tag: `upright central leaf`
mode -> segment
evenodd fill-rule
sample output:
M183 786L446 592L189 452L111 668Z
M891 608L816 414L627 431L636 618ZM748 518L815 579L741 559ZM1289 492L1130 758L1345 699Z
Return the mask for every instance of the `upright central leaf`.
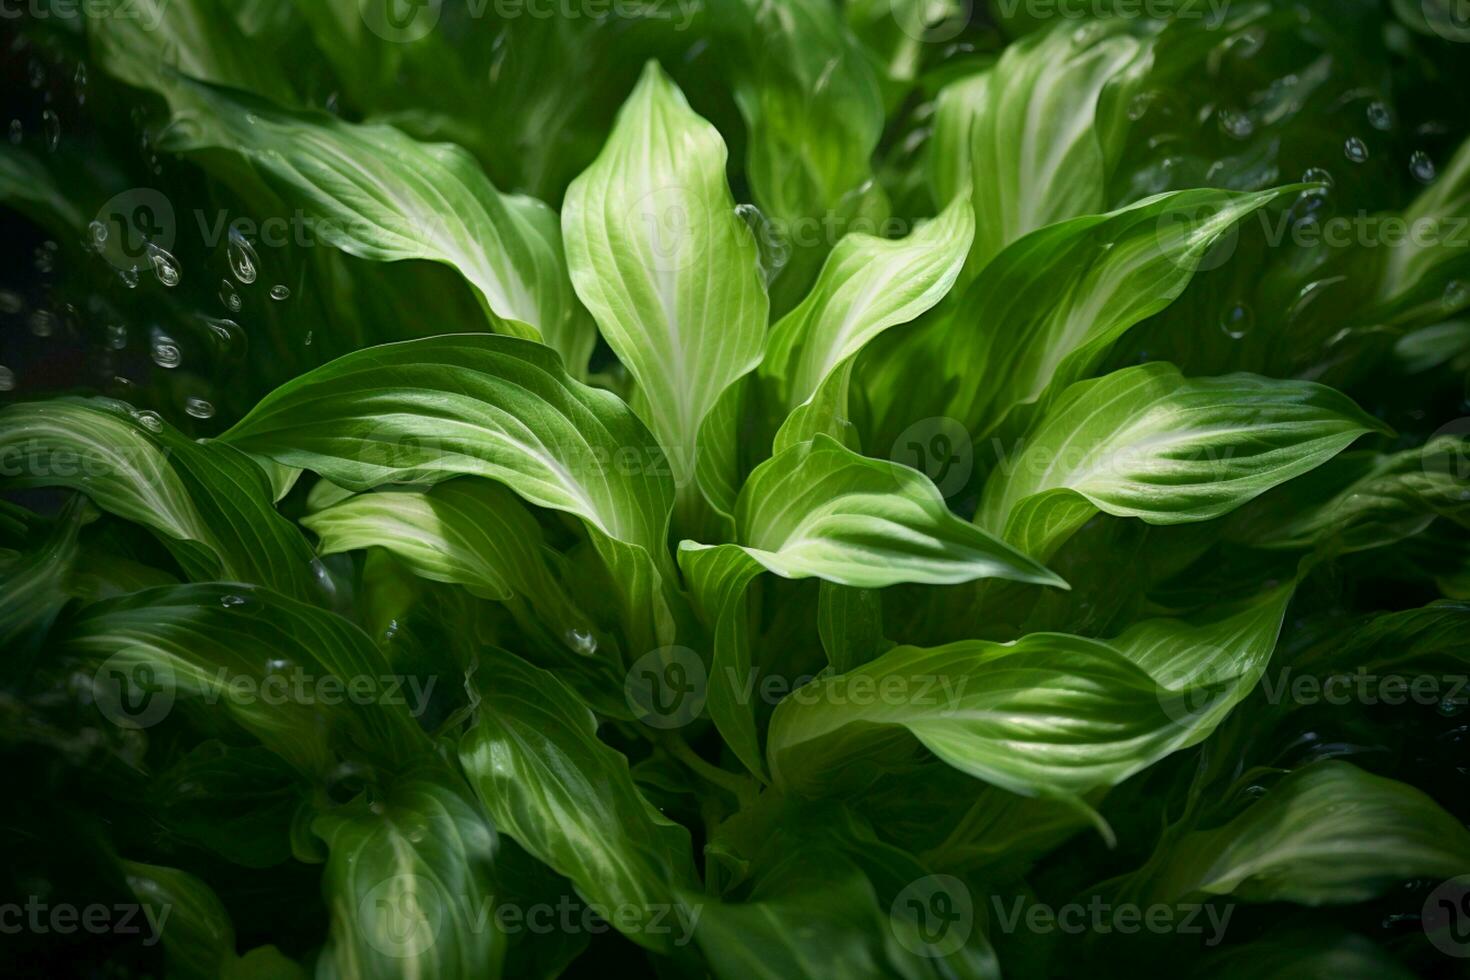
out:
M769 305L760 274L756 244L737 212L725 180L727 151L718 131L691 110L679 89L650 61L599 158L569 187L562 217L574 289L595 318L604 337L637 382L640 410L672 460L682 514L697 512L699 498L694 483L696 458L704 451L727 457L734 429L712 427L701 437L701 425L729 385L755 367L761 355Z

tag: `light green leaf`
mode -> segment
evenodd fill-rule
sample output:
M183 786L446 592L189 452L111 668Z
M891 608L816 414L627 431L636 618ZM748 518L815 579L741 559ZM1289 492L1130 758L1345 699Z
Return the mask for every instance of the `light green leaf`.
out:
M1209 520L1229 512L1266 491L1322 464L1363 434L1383 428L1337 391L1307 382L1281 381L1243 374L1211 379L1185 379L1171 364L1155 363L1121 370L1102 378L1079 383L1064 392L988 479L976 522L1043 561L1096 512L1142 519L1151 524L1175 524Z
M769 306L759 271L756 243L737 212L725 180L726 148L717 130L693 112L673 82L651 61L622 111L602 155L568 189L562 218L573 282L609 344L636 381L639 411L659 438L673 464L683 508L690 508L702 425L728 387L759 363ZM733 432L710 432L711 437L733 438Z
M303 210L316 237L353 255L374 261L431 260L455 267L476 290L497 331L544 341L559 351L575 373L583 368L593 340L568 278L557 215L537 199L498 192L469 154L454 145L419 143L390 126L347 123L331 115L290 112L239 93L188 81L168 89L175 119L160 141L160 149L186 153L223 150L248 162L289 205Z
M736 509L740 545L705 546L685 540L678 555L692 592L716 635L708 702L710 714L739 757L758 776L763 770L750 695L751 663L746 634L745 590L763 570L793 579L817 577L836 584L876 589L902 582L949 584L993 576L1038 584L1065 585L1057 577L949 512L937 490L921 474L891 462L875 460L853 453L824 435L812 442L791 448L758 467L746 484Z
M1168 620L1148 621L1107 642L1060 634L1034 633L1010 644L965 641L931 649L900 647L848 672L818 679L782 700L771 721L768 752L775 783L811 796L872 779L871 766L858 765L893 747L895 734L905 730L947 764L1016 794L1054 797L1085 808L1080 796L1092 790L1114 785L1171 753L1204 739L1257 683L1275 645L1290 589L1274 592L1235 615L1197 626Z
M328 844L324 888L333 923L328 951L338 977L397 978L406 976L499 977L507 943L498 921L494 865L498 845L495 829L453 769L431 761L394 777L389 786L375 789L375 800L360 799L315 817L311 829Z
M665 458L646 428L617 396L582 385L568 376L556 355L543 346L518 339L485 335L455 335L381 346L350 354L292 381L268 395L223 438L235 446L319 473L341 486L360 491L395 482L438 483L461 474L496 479L533 504L574 514L585 522L621 593L636 644L652 647L658 631L668 629L662 591L673 572L664 538L675 494Z
M311 549L298 529L274 510L272 489L264 472L248 456L225 444L196 444L150 413L137 413L118 401L68 399L15 404L0 412L0 473L11 486L65 486L86 494L100 509L151 528L193 579L238 581L264 585L297 598L320 599Z
M1075 219L1024 237L994 259L966 293L957 318L960 340L951 350L950 374L963 373L948 411L981 438L999 426L1008 414L1089 375L1127 330L1165 308L1183 291L1208 255L1212 263L1223 261L1223 250L1233 247L1236 223L1278 197L1278 190L1248 194L1199 189L1162 195L1109 214ZM980 385L964 383L963 378L982 376L995 381Z
M1202 896L1227 895L1249 902L1291 901L1312 906L1366 901L1405 879L1450 878L1470 871L1470 832L1424 793L1404 783L1372 775L1342 761L1326 759L1287 775L1258 801L1222 827L1186 834L1156 853L1131 886L1150 901L1178 901Z
M761 368L762 374L775 379L780 401L788 417L776 439L777 453L823 432L840 440L847 414L847 388L854 360L871 339L889 328L915 319L942 299L958 277L975 230L967 198L959 197L936 219L924 223L903 240L888 240L864 234L847 234L829 256L809 296L774 327Z
M1149 43L1127 33L1128 21L1122 19L1090 25L1085 32L1069 21L1009 45L999 60L966 95L974 114L970 124L976 236L966 275L974 277L1012 242L1049 224L1105 211L1105 148L1097 127L1098 103L1107 84L1122 83L1148 65Z
M504 652L491 649L477 667L481 697L476 723L460 742L459 759L496 826L540 860L570 879L587 902L609 911L611 924L623 928L630 940L667 953L677 932L699 908L686 906L678 892L696 885L688 832L651 807L633 783L626 758L596 738L597 719L574 692L550 674ZM665 930L650 927L664 922Z

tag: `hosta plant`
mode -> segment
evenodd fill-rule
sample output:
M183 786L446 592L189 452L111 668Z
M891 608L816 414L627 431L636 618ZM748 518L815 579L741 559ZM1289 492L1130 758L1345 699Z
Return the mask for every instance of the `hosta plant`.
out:
M1470 952L1466 657L1470 642L1470 123L1464 111L1470 32L1453 2L934 3L927 0L658 0L550 5L358 0L39 0L5 21L9 141L0 147L10 258L1 272L0 725L10 789L0 922L10 967L39 976L546 977L620 970L667 977L1031 977L1183 970L1192 975L1447 976Z

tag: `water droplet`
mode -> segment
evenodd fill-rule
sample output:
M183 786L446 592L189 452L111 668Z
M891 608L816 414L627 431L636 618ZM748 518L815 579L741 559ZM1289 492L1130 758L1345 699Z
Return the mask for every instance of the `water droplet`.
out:
M1254 123L1248 114L1229 109L1221 109L1218 114L1218 123L1222 132L1233 139L1242 140L1247 139L1254 133Z
M246 342L246 336L240 325L233 320L200 315L198 319L209 333L210 338L219 354L223 355L233 353L237 347L242 347Z
M597 638L589 631L577 629L569 629L565 634L564 638L570 648L577 653L584 656L589 656L595 654L598 648Z
M98 220L94 220L89 223L88 228L90 241L93 248L99 250L104 246L108 239L109 231L105 224Z
M269 294L272 299L278 301L283 301L289 298L291 294L290 289L283 284L279 284L272 287Z
M1465 703L1463 699L1446 696L1439 702L1438 709L1439 714L1445 717L1453 717L1462 713L1465 708Z
M1266 32L1259 28L1253 28L1242 32L1231 39L1227 42L1230 53L1240 58L1248 59L1252 58L1260 52L1266 42Z
M1082 47L1090 45L1104 28L1101 24L1094 22L1079 27L1073 32L1071 40L1075 46Z
M1328 170L1318 167L1312 167L1304 172L1301 179L1305 183L1321 183L1328 189L1335 185L1335 181L1332 175ZM1313 193L1322 193L1326 191L1316 191Z
M141 410L133 413L133 418L142 426L152 432L157 433L162 432L164 427L162 418L155 412L151 410Z
M124 269L119 269L118 274L119 278L127 289L134 289L139 285L140 277L137 267L131 267Z
M74 75L74 82L76 93L76 98L79 105L85 104L86 100L86 90L88 82L88 73L85 63L78 63L76 71Z
M9 368L4 366L0 366L0 391L8 392L14 390L16 383L14 372Z
M189 416L199 419L204 420L214 417L215 409L211 402L199 396L187 396L185 403L185 411Z
M146 246L146 253L152 265L159 282L166 287L175 287L181 280L181 269L175 257L160 246L150 242Z
M106 327L106 347L115 350L120 350L126 347L128 338L128 331L126 326L122 324L112 324Z
M233 594L227 594L220 597L220 602L221 606L227 609L237 609L243 607L247 601L244 596Z
M314 332L308 329L304 337L304 345L308 347L313 345Z
M227 279L222 279L220 284L219 297L224 306L231 312L239 312L242 307L242 299L233 284Z
M150 356L154 363L165 369L175 369L182 363L182 356L179 348L173 339L162 333L157 333L152 339L150 346Z
M9 140L11 144L16 145L22 143L24 132L23 125L19 118L13 118L9 125Z
M1421 150L1415 150L1411 156L1410 163L1410 172L1418 180L1423 183L1428 184L1434 181L1437 175L1436 165L1426 152Z
M1220 327L1225 334L1232 339L1238 340L1244 338L1250 331L1254 324L1255 314L1251 307L1243 303L1238 302L1222 311L1220 318Z
M293 665L289 659L281 658L271 658L266 661L265 666L267 672L274 673L283 673L289 671Z
M1465 282L1458 280L1452 280L1445 288L1442 301L1445 308L1452 311L1457 310L1470 303L1470 287Z
M13 315L19 313L24 307L24 301L20 294L10 290L0 290L0 313Z
M1347 139L1344 145L1344 154L1349 161L1356 163L1365 163L1369 157L1369 150L1363 140L1355 136Z
M52 336L54 332L57 318L52 312L42 309L36 309L29 319L29 326L31 333L35 336L44 338Z
M1380 100L1375 100L1367 106L1367 117L1370 123L1376 130L1387 131L1393 127L1393 117L1392 112L1388 105Z
M324 105L325 110L334 115L340 115L339 96L338 92L334 91L329 93L325 100Z
M45 147L49 151L55 151L59 145L61 134L61 126L60 119L52 109L45 109L42 115L43 130Z
M238 281L247 285L255 282L258 276L259 260L253 246L238 232L232 228L229 234L227 249L229 263L233 273Z
M40 89L46 84L46 70L44 65L38 59L32 58L28 64L28 79L30 86L34 89Z

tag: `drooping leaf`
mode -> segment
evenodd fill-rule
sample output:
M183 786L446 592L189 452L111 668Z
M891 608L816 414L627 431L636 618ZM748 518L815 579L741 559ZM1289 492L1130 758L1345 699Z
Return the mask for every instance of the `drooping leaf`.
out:
M1319 385L1240 374L1216 379L1186 379L1168 364L1147 364L1078 384L1061 395L987 482L976 522L1043 560L1099 510L1114 516L1138 517L1152 524L1179 524L1222 516L1275 486L1318 467L1363 434L1382 428L1342 394Z
M697 911L686 906L679 891L693 887L695 879L688 833L649 805L632 781L625 757L597 739L595 717L568 687L549 674L503 651L489 650L477 669L481 698L476 723L459 744L459 759L496 826L536 857L570 879L581 895L633 940L654 950L671 951L675 929Z

